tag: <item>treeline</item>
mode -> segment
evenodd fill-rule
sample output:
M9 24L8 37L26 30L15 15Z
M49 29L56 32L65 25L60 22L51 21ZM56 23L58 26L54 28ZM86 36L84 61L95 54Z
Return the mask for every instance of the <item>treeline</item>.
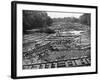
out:
M52 20L45 11L35 11L27 10L23 10L23 31L24 33L28 30L34 29L39 28L37 29L41 28L41 29L45 27L50 26L52 24Z
M91 18L90 14L86 13L84 14L78 18L74 17L70 17L58 18L53 18L53 21L56 22L65 22L68 23L66 22L77 23L81 23L81 24L90 26L91 22L90 24Z
M67 22L78 23L79 21L79 19L74 17L65 17L63 18L53 18L53 21L56 22Z

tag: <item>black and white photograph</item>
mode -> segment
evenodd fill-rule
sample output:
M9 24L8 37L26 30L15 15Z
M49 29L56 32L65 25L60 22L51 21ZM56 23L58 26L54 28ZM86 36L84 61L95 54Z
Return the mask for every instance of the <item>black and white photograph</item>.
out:
M90 37L91 31L91 24L90 26L91 20L91 14L87 13L79 13L61 12L43 11L27 10L23 10L23 54L23 69L46 69L50 68L75 67L91 66L91 35Z
M97 7L95 6L78 5L52 4L46 3L18 2L14 1L16 2L12 2L12 42L12 70L12 78L37 77L55 76L72 75L77 74L75 75L82 74L93 74L97 73L97 41L96 43L97 35Z

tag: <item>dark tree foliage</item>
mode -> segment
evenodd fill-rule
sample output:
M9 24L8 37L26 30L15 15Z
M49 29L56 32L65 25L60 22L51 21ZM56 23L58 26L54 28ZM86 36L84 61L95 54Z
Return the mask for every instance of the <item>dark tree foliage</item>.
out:
M90 27L91 15L87 13L86 13L81 16L80 17L80 23L82 24L89 25Z
M27 10L23 10L23 31L25 32L27 30L39 28L43 28L48 26L51 25L52 21L52 20L47 14L45 11L35 11Z

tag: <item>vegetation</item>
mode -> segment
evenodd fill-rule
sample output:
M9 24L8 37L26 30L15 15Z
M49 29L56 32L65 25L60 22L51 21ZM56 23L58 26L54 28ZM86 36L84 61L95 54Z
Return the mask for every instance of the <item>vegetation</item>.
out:
M66 23L70 22L75 23L79 23L79 19L74 17L65 17L63 18L53 18L53 21L56 22L68 22Z
M91 56L90 48L81 49L81 45L84 48L84 45L90 44L91 42L91 37L90 35L91 31L89 25L90 27L90 14L84 14L79 18L71 17L59 18L55 18L51 19L45 11L36 11L24 10L23 13L23 27L24 33L30 33L23 36L23 56L24 62L27 62L28 59L31 64L36 63L44 62L53 61L64 59L70 59L76 57L81 58L83 56ZM81 36L81 44L80 44L78 40L78 42L72 43L73 39L72 40L70 43L70 39L69 41L71 35L73 35L70 31L78 31L78 30L83 32ZM62 37L62 39L66 38L62 35L60 37L56 35L57 34L60 32L62 33L59 34L63 34L62 32L68 32L72 34L67 34L69 35L69 39L65 41L67 42L65 43L60 42L60 44L58 44ZM36 46L39 46L46 45L45 42L47 42L50 41L50 50L48 47L48 52L46 52L47 48L42 48L42 50L36 52L32 52L33 49L37 49L40 48ZM56 40L53 38L58 38L57 42L55 44L54 41ZM54 34L50 35L51 33L55 33L55 32L57 33L53 35ZM52 41L53 39L55 40L53 41ZM78 35L80 34L75 34Z
M88 13L86 13L81 16L80 17L80 23L82 24L89 25L90 27L91 22L90 24L91 19L91 15Z
M84 14L78 18L74 17L69 17L59 18L55 18L51 19L45 11L35 11L27 10L23 10L23 32L26 33L30 33L35 31L29 31L27 30L37 29L36 32L45 33L55 33L54 29L53 29L55 26L56 23L56 27L59 28L61 25L61 28L65 28L69 30L71 29L76 30L86 30L90 28L89 25L90 27L90 20L91 22L90 18L90 14L84 13L86 14ZM50 27L52 28L49 28Z
M34 11L28 10L24 10L23 13L23 31L24 33L28 30L39 28L40 29L45 27L46 29L46 27L51 25L52 24L52 20L47 14L45 11Z

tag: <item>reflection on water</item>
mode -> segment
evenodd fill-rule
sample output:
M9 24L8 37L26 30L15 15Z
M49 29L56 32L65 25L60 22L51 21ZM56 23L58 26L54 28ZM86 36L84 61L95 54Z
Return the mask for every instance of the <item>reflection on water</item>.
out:
M70 31L68 32L76 35L79 35L83 32L85 31Z
M64 32L59 32L61 36L62 34L62 36L69 35L82 35L80 34L84 33L84 31L62 31Z

